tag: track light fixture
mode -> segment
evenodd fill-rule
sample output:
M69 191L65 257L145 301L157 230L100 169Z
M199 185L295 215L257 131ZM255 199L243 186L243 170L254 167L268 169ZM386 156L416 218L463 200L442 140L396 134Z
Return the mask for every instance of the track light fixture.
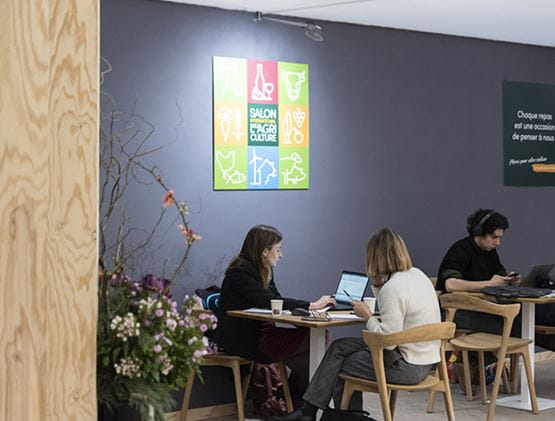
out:
M286 19L270 17L265 16L260 12L256 12L256 16L255 21L258 22L262 21L266 21L300 27L304 29L304 32L306 36L315 41L320 42L324 40L322 33L322 27L311 22L300 22Z

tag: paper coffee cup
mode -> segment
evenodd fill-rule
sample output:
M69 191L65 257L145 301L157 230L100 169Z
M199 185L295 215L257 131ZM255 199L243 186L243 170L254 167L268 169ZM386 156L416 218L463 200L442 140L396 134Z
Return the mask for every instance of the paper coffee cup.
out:
M283 300L279 299L272 299L271 301L271 305L272 315L276 316L280 316L282 314L283 304Z
M369 309L372 315L373 314L375 313L376 299L375 297L364 297L363 300Z

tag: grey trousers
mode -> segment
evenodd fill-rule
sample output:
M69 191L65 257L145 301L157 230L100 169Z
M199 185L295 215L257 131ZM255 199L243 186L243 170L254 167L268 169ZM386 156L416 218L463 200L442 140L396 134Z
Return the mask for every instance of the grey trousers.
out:
M313 377L303 397L304 400L317 407L323 409L327 407L333 396L335 408L340 408L344 382L338 375L343 372L355 376L372 380L376 380L371 355L364 341L360 338L341 338L331 344ZM388 383L405 384L416 384L422 381L430 372L432 365L415 365L406 362L399 351L396 349L392 351L384 350L384 367ZM359 391L353 394L349 409L362 409L362 395Z

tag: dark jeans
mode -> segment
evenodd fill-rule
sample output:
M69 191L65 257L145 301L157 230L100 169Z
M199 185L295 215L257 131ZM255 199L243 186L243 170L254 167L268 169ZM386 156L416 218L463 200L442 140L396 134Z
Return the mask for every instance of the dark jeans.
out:
M360 338L342 338L333 342L328 349L303 397L304 400L321 409L326 408L332 396L337 409L340 405L345 381L338 377L340 373L346 373L355 376L372 380L376 378L373 367L371 355L364 341ZM406 362L399 351L396 349L392 351L384 350L384 363L386 378L389 383L406 384L419 384L430 372L432 365L416 365ZM360 392L356 392L352 397L349 409L362 409L362 396Z

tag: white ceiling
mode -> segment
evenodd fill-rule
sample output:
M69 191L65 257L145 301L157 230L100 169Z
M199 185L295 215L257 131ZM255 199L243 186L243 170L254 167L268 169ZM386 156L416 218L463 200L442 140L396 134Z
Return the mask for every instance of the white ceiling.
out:
M260 11L267 14L293 16L305 19L333 21L428 32L544 46L555 47L555 0L326 0L161 0L182 3L253 12ZM325 24L323 33L325 38Z

